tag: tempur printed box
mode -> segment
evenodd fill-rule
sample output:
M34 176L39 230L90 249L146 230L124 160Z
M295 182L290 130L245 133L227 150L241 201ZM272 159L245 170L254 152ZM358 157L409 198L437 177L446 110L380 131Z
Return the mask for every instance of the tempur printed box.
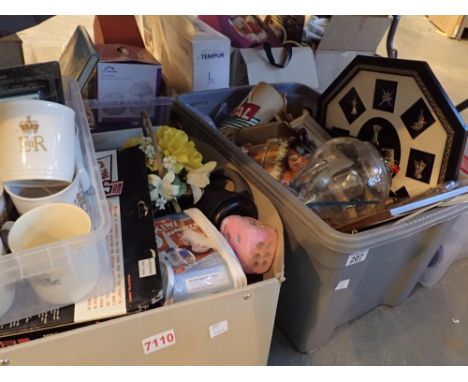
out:
M194 16L149 16L145 15L140 18L140 28L143 32L146 45L161 63L165 82L178 93L225 88L229 87L230 59L230 40L225 36L212 28L204 22Z

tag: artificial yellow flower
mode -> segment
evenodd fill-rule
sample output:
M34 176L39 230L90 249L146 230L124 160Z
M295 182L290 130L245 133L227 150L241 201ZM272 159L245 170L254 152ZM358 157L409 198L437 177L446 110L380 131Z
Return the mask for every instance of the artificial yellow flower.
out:
M202 165L202 157L201 153L196 150L194 146L192 150L188 150L187 155L188 159L187 163L184 164L184 166L188 172L200 168Z
M158 148L163 152L164 157L170 157L174 158L177 164L175 170L177 174L184 168L188 171L202 167L202 155L196 150L194 142L190 141L186 133L179 129L168 126L161 126L156 132Z

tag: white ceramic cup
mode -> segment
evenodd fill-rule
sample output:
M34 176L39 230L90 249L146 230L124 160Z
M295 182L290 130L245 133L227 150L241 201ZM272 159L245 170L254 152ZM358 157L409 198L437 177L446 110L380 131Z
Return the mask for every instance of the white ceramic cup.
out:
M72 181L75 168L75 112L70 108L61 104L42 100L16 100L0 102L0 179L3 183L28 187L48 187L68 184Z
M84 193L89 187L88 174L84 168L76 166L73 180L68 186L46 187L27 187L5 184L4 188L10 197L17 210L21 215L33 209L46 204L55 203L61 203L74 204L85 209L84 197Z
M8 236L8 244L13 254L42 245L50 244L88 234L92 226L90 216L81 208L71 204L54 203L44 205L31 210L19 217L11 229ZM69 261L70 266L57 269L42 275L29 278L29 282L39 297L46 302L52 304L67 305L81 300L97 285L101 271L99 256L96 245L83 241L82 245L75 244L72 246L65 243L62 246L69 246L65 251L71 257ZM44 249L44 256L48 256L47 249Z

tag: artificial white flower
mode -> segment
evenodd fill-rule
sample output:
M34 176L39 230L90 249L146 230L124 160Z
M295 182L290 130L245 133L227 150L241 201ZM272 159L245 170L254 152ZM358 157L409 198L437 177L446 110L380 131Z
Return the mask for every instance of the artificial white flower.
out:
M201 198L203 194L203 192L202 188L195 186L191 186L193 198L194 200L194 204L196 204Z
M154 158L155 154L155 150L150 137L141 137L141 143L139 146L140 150L142 150L145 154L145 155L149 157Z
M122 147L127 148L131 147L138 146L141 151L145 154L146 162L147 167L152 171L158 171L158 164L156 156L156 152L150 137L133 137L128 139L123 143Z
M203 194L203 188L207 186L210 182L209 177L210 173L213 171L217 164L215 161L211 161L196 169L190 171L187 175L187 182L191 187L194 201L195 205L201 198Z
M160 196L159 191L160 186L161 182L161 178L158 176L154 174L149 174L148 177L148 181L150 189L150 197L153 202L157 201Z
M207 186L210 182L209 175L216 167L217 163L213 161L201 165L201 155L194 147L194 143L190 142L181 149L180 145L174 144L173 140L180 139L182 144L188 143L186 135L177 132L175 128L171 128L172 135L168 133L164 135L154 137L155 147L150 137L143 137L138 140L139 148L144 152L147 159L147 165L152 172L157 172L157 175L153 173L148 176L148 180L150 187L150 193L151 199L155 206L162 209L170 202L177 201L177 198L185 193L187 189L188 184L191 188L195 204L200 200L203 194L203 188ZM137 142L129 141L129 143L135 144ZM164 146L164 151L160 148ZM173 150L175 154L171 154ZM163 175L167 170L167 174ZM181 171L185 168L184 172Z
M164 210L167 202L164 198L164 197L161 196L155 200L155 206L159 208L160 210Z
M166 156L168 157L164 157L163 162L163 167L169 171L174 171L172 172L176 173L177 167L177 162L175 158L171 156Z
M211 161L198 168L190 171L187 175L187 183L192 186L203 188L207 186L210 182L209 177L210 173L216 168L217 162Z
M169 171L164 176L161 183L159 187L159 194L167 200L171 200L176 198L179 192L180 186L178 185L173 185L172 183L174 182L175 178L175 174L173 171Z
M161 179L158 175L154 174L149 174L148 177L148 184L153 188L154 188L158 189L161 182Z
M148 181L150 188L150 198L155 204L158 208L163 209L167 201L175 199L179 191L180 186L172 184L175 179L175 175L173 172L169 172L161 179L158 175L152 174L148 174Z

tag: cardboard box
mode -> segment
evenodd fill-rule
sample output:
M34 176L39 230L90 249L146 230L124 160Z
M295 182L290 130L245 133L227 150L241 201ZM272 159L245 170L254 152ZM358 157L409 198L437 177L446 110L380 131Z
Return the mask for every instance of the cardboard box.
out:
M164 79L177 93L224 88L229 87L230 57L230 40L194 16L141 16L139 20L140 28L142 29L146 45L162 64Z
M250 144L254 145L261 144L265 143L268 139L277 138L284 138L288 139L291 137L296 136L296 131L283 122L274 122L266 124L254 126L244 129L240 129L238 139L236 143L239 145Z
M392 20L387 16L345 16L337 15L332 16L323 36L315 52L315 60L319 86L314 89L320 93L324 91L350 62L358 55L375 55L377 48L384 37Z
M358 54L359 53L353 52L325 51L316 51L315 56L317 75L319 79L319 86L314 89L320 94L324 92L325 90Z
M144 103L146 100L150 100L158 96L161 84L161 65L146 49L134 46L118 44L108 44L106 45L97 45L97 49L100 55L100 60L97 67L97 91L99 101L105 102L114 107L107 109L103 108L99 110L98 117L99 121L106 119L139 118L140 108L124 107L116 107L114 106L125 102L132 101Z
M94 15L61 15L51 17L47 20L36 26L20 31L17 34L22 41L24 61L27 64L39 63L59 60L64 48L67 44L76 29L78 25L83 25L89 33L93 42L94 40L94 33L93 29Z
M10 67L19 66L24 64L23 52L22 47L22 40L15 34L9 36L1 38L0 41L0 68L5 68Z
M134 15L96 15L94 21L94 42L97 44L120 44L136 46L144 49L145 46Z
M275 313L281 284L283 280L283 237L281 233L279 247L272 266L262 280L246 287L219 293L127 316L18 344L0 350L0 358L12 365L194 365L267 365L273 330ZM261 221L276 228L278 232L283 233L283 226L275 208L259 189L250 183ZM110 144L117 148L132 132L119 131L92 135L97 150L111 149ZM161 336L166 333L173 333L175 341L171 341L170 345L157 351L146 351L145 342L157 335ZM239 172L239 168L226 161L222 155L206 144L202 149L197 141L197 146L202 152L206 160L216 160L220 165L232 168ZM221 331L215 330L222 327Z
M392 20L387 16L381 16L337 15L330 17L330 21L317 48L317 52L321 51L346 52L355 52L361 54L375 54L377 48Z
M433 24L449 37L454 38L456 37L463 22L464 16L462 15L429 15L428 18Z

